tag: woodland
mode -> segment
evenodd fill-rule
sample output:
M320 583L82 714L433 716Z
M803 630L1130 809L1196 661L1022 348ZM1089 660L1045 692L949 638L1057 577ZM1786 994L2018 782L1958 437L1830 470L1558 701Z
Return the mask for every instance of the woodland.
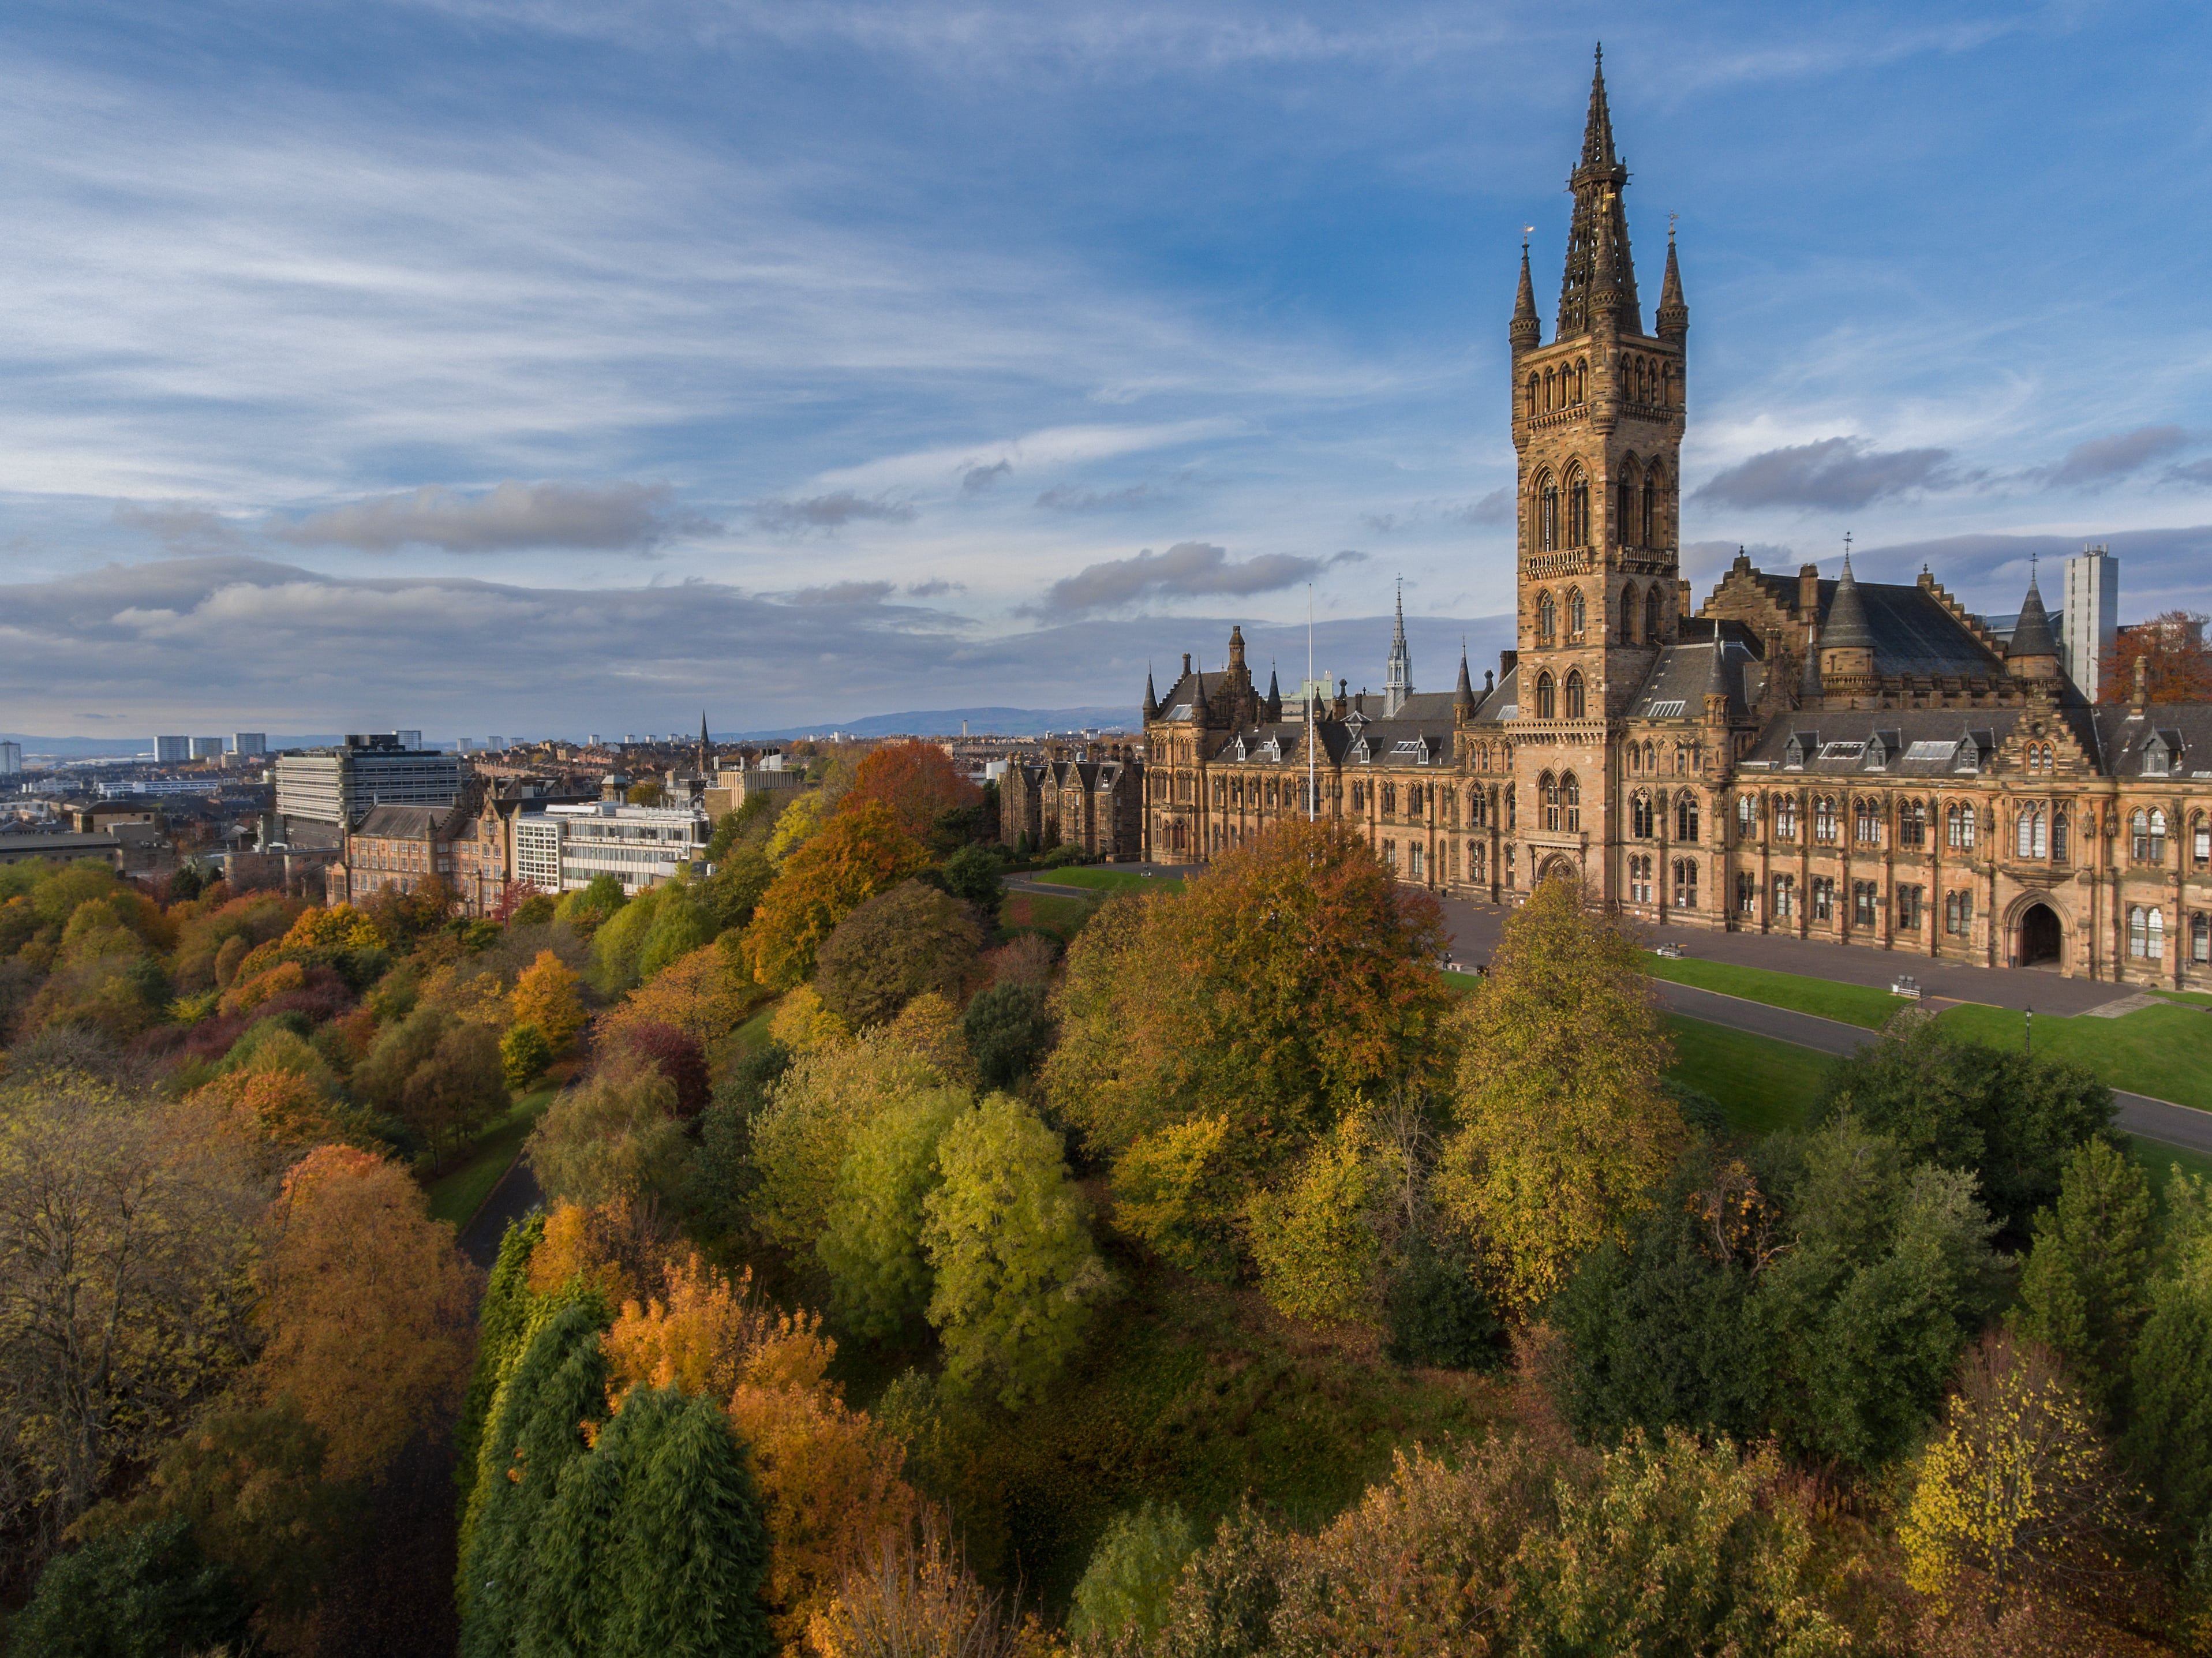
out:
M404 1557L425 1612L378 1650L506 1655L1096 1655L2163 1653L2212 1650L2212 1196L2179 1169L2155 1178L2114 1129L2110 1090L2079 1064L1979 1045L1911 1011L1756 1133L1698 1088L1654 1001L1639 939L1558 882L1529 894L1471 990L1443 975L1440 913L1336 828L1286 823L1191 878L1056 899L1010 887L988 802L929 744L837 754L810 792L751 803L716 826L708 877L625 896L611 880L466 919L438 885L334 908L200 878L129 884L97 864L0 868L0 1615L14 1655L348 1654Z

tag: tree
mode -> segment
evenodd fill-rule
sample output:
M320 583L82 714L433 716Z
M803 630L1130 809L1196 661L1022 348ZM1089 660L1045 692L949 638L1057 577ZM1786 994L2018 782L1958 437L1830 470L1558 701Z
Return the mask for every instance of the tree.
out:
M545 1216L542 1211L507 1224L480 1307L477 1348L459 1417L454 1430L455 1480L465 1494L472 1488L482 1438L497 1389L526 1338L537 1303L528 1284L532 1254L545 1232Z
M749 923L758 902L775 878L776 867L761 847L746 847L729 853L707 884L706 895L716 934L743 928ZM711 847L709 859L716 857Z
M1111 1639L1126 1631L1149 1638L1164 1621L1176 1580L1198 1542L1182 1509L1172 1503L1161 1507L1148 1499L1135 1509L1115 1515L1099 1540L1074 1591L1068 1622L1069 1633L1078 1639Z
M326 1436L331 1478L378 1479L410 1439L459 1402L470 1366L477 1275L455 1248L451 1224L430 1220L426 1195L405 1171L352 1148L324 1147L311 1154L288 1175L257 1276L267 1339L254 1374L264 1397L296 1399L305 1418Z
M915 1526L871 1539L865 1553L848 1566L830 1606L811 1621L807 1643L818 1658L891 1658L891 1655L957 1655L958 1658L1049 1658L1059 1650L1033 1618L1023 1619L1018 1602L1009 1605L979 1582L936 1517L926 1513Z
M169 1655L246 1649L251 1633L251 1607L243 1588L231 1572L205 1558L184 1520L173 1519L97 1539L46 1565L31 1603L9 1630L11 1652L43 1658L169 1658Z
M648 983L667 966L688 957L710 942L720 930L710 896L699 885L681 880L666 884L638 957L636 969L640 981Z
M1377 1166L1382 1157L1361 1119L1348 1116L1326 1138L1316 1141L1282 1191L1258 1193L1249 1202L1252 1252L1259 1266L1262 1291L1271 1304L1289 1316L1322 1324L1369 1321L1376 1314L1381 1250L1375 1215L1388 1176Z
M659 806L665 797L665 786L660 780L649 779L630 785L626 794L627 802L632 805L648 806Z
M368 1056L356 1066L350 1082L356 1097L373 1108L397 1117L402 1110L407 1083L417 1067L430 1060L442 1038L459 1026L450 1013L433 1006L419 1005L381 1029Z
M948 894L971 905L988 925L995 926L1004 895L1000 856L981 842L972 841L951 853L941 866L940 876Z
M2151 1492L2154 1515L2169 1539L2196 1539L2212 1521L2212 1397L2201 1381L2212 1367L2212 1240L2203 1227L2203 1187L2175 1171L2166 1192L2172 1266L2151 1283L2148 1311L2131 1357L2128 1396L2131 1416L2121 1443L2128 1465Z
M2100 671L2100 701L2110 703L2126 702L2133 697L2137 660L2142 661L2148 701L2162 703L2212 701L2212 650L2203 637L2207 616L2175 608L2121 631L2113 647L2103 653Z
M1906 1010L1892 1024L1900 1040L1868 1043L1834 1067L1811 1119L1816 1122L1848 1108L1865 1127L1893 1136L1910 1156L1971 1171L1978 1177L1983 1199L2012 1240L2023 1241L2034 1211L2055 1200L2068 1157L2090 1137L2110 1135L2115 1105L2111 1091L2087 1067L2069 1060L2036 1058L1960 1039L1920 1010Z
M779 867L823 826L831 815L831 806L819 789L800 794L780 812L766 846L766 855Z
M431 1052L409 1074L401 1093L399 1115L433 1147L450 1154L507 1110L511 1103L498 1032L482 1024L459 1023L443 1032Z
M841 1018L829 1010L811 984L801 984L782 995L771 1017L769 1029L771 1041L791 1054L803 1054L820 1048L844 1043L854 1035Z
M1234 1279L1239 1256L1239 1236L1245 1198L1229 1147L1232 1127L1226 1116L1195 1116L1165 1127L1128 1145L1113 1165L1114 1225L1178 1268L1223 1282Z
M602 994L612 998L635 987L641 981L640 965L665 904L678 890L672 883L652 886L633 897L600 926L592 938L593 983Z
M624 1057L602 1067L589 1081L558 1095L526 1140L523 1154L547 1193L590 1207L622 1194L635 1199L672 1199L679 1189L690 1147L675 1118L676 1086L648 1063Z
M149 1461L193 1411L231 1381L250 1352L246 1269L264 1199L248 1143L205 1106L148 1102L79 1075L52 1072L18 1078L0 1089L0 1518L28 1540L32 1559L44 1554L121 1468Z
M2100 1412L2110 1412L2125 1380L2129 1358L2147 1312L2152 1200L2148 1179L2134 1160L2100 1138L2078 1146L2065 1165L2056 1210L2039 1211L2033 1224L2033 1246L2021 1278L2018 1329L2026 1339L2049 1346L2069 1366L2087 1400Z
M600 872L583 888L563 894L556 903L553 920L568 925L581 938L591 938L605 921L624 907L629 900L619 879L611 872Z
M833 1283L832 1306L843 1327L863 1337L890 1336L927 1303L931 1282L921 1245L927 1195L936 1181L936 1151L947 1127L970 1102L964 1091L939 1088L896 1100L858 1127L838 1172L814 1251Z
M942 813L981 805L981 791L959 772L943 746L911 739L874 748L860 762L837 809L842 815L876 803L886 807L902 834L920 843L927 839Z
M671 964L632 993L603 1023L610 1036L632 1022L655 1023L674 1028L703 1049L710 1048L734 1030L761 997L734 952L720 944L702 946Z
M962 1017L963 1034L985 1087L1011 1089L1030 1074L1051 1049L1054 1032L1046 987L1039 984L1001 983L981 993L970 1001Z
M516 1023L534 1024L542 1033L556 1056L566 1051L584 1023L584 1012L578 993L581 975L568 967L550 948L540 950L532 963L519 975L508 999L511 1015Z
M554 1054L550 1045L535 1023L523 1023L514 1025L500 1041L500 1053L506 1086L517 1094L527 1089L550 1065Z
M1921 1456L1899 1537L1906 1556L1908 1582L1918 1591L1946 1600L1959 1593L1969 1571L1978 1576L1993 1599L2002 1600L2018 1588L2063 1588L2107 1576L2122 1564L2116 1543L2136 1529L2128 1491L2112 1474L2089 1404L2069 1382L2046 1348L1992 1331L1967 1357L1946 1412L1944 1431Z
M960 1386L988 1384L1007 1408L1017 1408L1039 1394L1083 1339L1094 1305L1109 1291L1112 1284L1092 1245L1085 1200L1067 1174L1060 1139L1018 1100L994 1094L951 1123L939 1146L942 1182L924 1199L923 1248L936 1277L927 1314L945 1343L947 1379Z
M671 1024L630 1019L609 1031L605 1051L611 1055L626 1056L657 1070L674 1088L673 1114L680 1122L689 1122L702 1111L712 1095L708 1064L696 1040Z
M371 918L349 903L342 903L330 908L311 908L301 912L283 938L279 949L288 952L345 952L383 947L388 941Z
M1454 1020L1462 1055L1453 1106L1458 1128L1445 1147L1439 1190L1446 1210L1474 1239L1505 1308L1523 1319L1564 1284L1576 1260L1601 1242L1622 1243L1649 1187L1662 1177L1683 1138L1680 1117L1657 1086L1672 1055L1633 940L1614 922L1589 912L1575 884L1547 880L1509 920L1489 974Z
M815 985L824 1003L854 1030L886 1023L916 996L933 990L956 1005L974 970L982 937L980 923L964 903L917 881L908 881L862 903L840 921L817 950Z
M789 988L811 975L817 950L838 923L872 896L897 884L926 865L927 854L918 841L901 829L890 807L872 800L840 812L810 839L787 856L776 880L763 896L744 938L745 957L757 981L779 989Z
M635 1384L677 1388L685 1394L726 1400L744 1377L764 1341L779 1328L775 1311L752 1294L750 1269L743 1269L735 1279L708 1265L694 1249L681 1261L672 1259L663 1264L661 1294L644 1300L627 1299L606 1338L611 1406Z

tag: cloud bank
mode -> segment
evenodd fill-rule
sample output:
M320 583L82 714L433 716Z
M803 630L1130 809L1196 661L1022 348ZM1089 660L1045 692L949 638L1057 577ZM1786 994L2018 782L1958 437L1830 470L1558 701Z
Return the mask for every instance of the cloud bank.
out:
M1231 561L1224 548L1210 543L1188 541L1173 544L1162 554L1146 549L1132 557L1093 564L1055 583L1030 614L1073 617L1152 599L1216 596L1248 596L1281 591L1345 563L1363 562L1365 555L1346 550L1325 558L1285 554L1259 555L1242 562Z
M1839 435L1808 444L1765 451L1717 474L1693 492L1692 499L1730 507L1854 509L1909 493L1951 488L1961 482L1953 465L1953 451L1941 446L1880 451L1868 439Z
M379 554L416 544L463 554L548 549L643 551L675 535L710 532L720 526L678 508L669 486L624 483L600 486L507 481L482 495L468 496L434 484L318 512L296 521L270 525L267 533L275 541L302 547L343 547Z

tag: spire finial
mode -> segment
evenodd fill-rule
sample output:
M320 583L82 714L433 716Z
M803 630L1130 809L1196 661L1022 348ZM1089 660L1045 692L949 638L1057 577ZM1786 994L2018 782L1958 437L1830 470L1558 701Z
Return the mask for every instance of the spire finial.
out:
M1583 147L1569 183L1575 202L1564 274L1557 339L1587 335L1607 321L1625 331L1641 333L1640 312L1621 195L1629 176L1615 149L1603 78L1601 52L1596 57Z

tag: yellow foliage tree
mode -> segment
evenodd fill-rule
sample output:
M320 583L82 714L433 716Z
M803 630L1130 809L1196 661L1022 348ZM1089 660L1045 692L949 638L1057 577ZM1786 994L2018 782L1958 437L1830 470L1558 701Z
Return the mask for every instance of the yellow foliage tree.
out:
M1686 1133L1678 1113L1657 1086L1672 1056L1635 943L1614 923L1586 909L1577 885L1547 879L1510 919L1488 976L1454 1017L1461 1058L1453 1110L1459 1127L1446 1145L1437 1188L1445 1209L1472 1234L1504 1304L1524 1318L1560 1286L1581 1257L1602 1242L1626 1242L1626 1224L1671 1163Z
M611 1030L632 1023L652 1023L672 1026L698 1043L703 1052L736 1028L760 995L738 962L718 944L708 944L677 959L635 991L605 1023Z
M769 1022L769 1037L794 1054L805 1054L824 1045L834 1045L848 1040L852 1033L841 1018L827 1008L811 986L802 984L785 994Z
M502 1034L514 1021L508 994L497 971L485 969L466 962L449 963L435 970L422 987L417 1005L434 1007L452 1015L461 1023L483 1025Z
M364 1151L325 1145L312 1152L287 1177L258 1273L268 1339L255 1369L261 1392L270 1399L289 1394L328 1440L327 1474L333 1479L379 1478L409 1441L459 1401L474 1347L473 1316L478 1274L456 1249L452 1225L430 1219L424 1192L406 1172Z
M218 1010L226 1016L251 1011L281 995L302 988L306 981L305 969L299 962L282 961L249 977L241 976L221 999Z
M531 966L521 972L507 999L513 1023L535 1024L557 1056L573 1042L584 1021L584 1011L577 989L581 975L568 967L552 950L541 950Z
M687 1394L726 1398L735 1390L750 1359L775 1321L775 1315L752 1296L750 1268L744 1269L735 1279L706 1265L695 1249L682 1262L670 1261L664 1270L665 1297L627 1300L604 1343L610 1364L608 1394L613 1405L634 1385L676 1386Z
M374 922L348 902L328 908L311 908L301 914L279 943L282 951L331 950L346 951L379 947L387 943Z
M746 960L757 981L775 988L790 988L812 975L816 949L843 918L875 894L887 890L927 865L927 849L900 828L888 805L868 801L836 815L786 859L776 879L762 896L743 939Z
M1923 1453L1899 1537L1906 1554L1908 1582L1947 1606L1969 1587L2001 1601L2021 1589L2057 1589L2109 1577L2122 1564L2118 1544L2138 1528L2133 1495L2114 1474L2089 1406L2045 1348L1999 1330L1988 1335L1963 1363L1959 1387L1948 1404L1943 1433Z
M803 843L819 828L827 816L823 792L816 790L803 793L787 805L780 815L767 846L767 854L772 862L781 865L790 853Z
M1182 1269L1216 1276L1233 1274L1237 1259L1238 1209L1243 1194L1227 1151L1231 1127L1226 1116L1198 1116L1164 1127L1136 1140L1115 1160L1112 1178L1115 1226Z
M644 1298L648 1283L660 1275L659 1263L666 1241L664 1227L652 1211L626 1194L592 1207L568 1200L558 1201L546 1217L543 1235L531 1254L527 1283L535 1295L549 1295L580 1276L596 1288L611 1306L618 1307Z

